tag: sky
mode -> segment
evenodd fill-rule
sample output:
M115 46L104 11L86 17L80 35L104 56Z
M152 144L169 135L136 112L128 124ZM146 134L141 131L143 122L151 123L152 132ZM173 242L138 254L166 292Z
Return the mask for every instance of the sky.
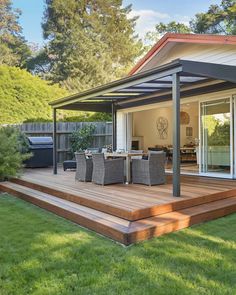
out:
M123 3L124 6L132 4L132 9L131 16L138 15L139 17L136 27L136 31L142 39L146 32L153 30L155 26L158 22L167 23L174 20L180 22L187 24L196 13L201 12L205 12L211 4L220 4L221 0L124 0ZM23 34L28 42L42 45L44 41L43 41L41 25L44 8L44 0L12 0L14 8L19 8L22 12L20 19L20 23L23 28Z

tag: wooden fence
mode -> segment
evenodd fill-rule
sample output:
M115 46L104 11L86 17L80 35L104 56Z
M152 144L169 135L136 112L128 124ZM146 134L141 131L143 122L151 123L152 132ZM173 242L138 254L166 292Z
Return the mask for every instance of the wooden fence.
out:
M62 162L67 159L71 159L70 146L70 142L69 137L72 132L81 128L86 125L91 124L95 125L95 131L93 137L93 142L91 147L102 147L112 143L112 122L95 122L91 123L85 122L58 122L57 125L57 136L58 158L58 162ZM18 128L28 136L53 136L53 123L25 123L17 126Z

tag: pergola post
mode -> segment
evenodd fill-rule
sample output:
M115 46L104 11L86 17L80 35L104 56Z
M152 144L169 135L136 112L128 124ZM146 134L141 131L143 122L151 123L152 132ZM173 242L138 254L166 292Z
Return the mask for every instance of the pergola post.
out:
M116 144L117 146L116 142L117 138L116 140L117 135L116 126L116 117L117 113L114 103L112 103L112 150L115 151L116 151L116 147L117 149Z
M173 166L173 196L178 197L180 196L180 143L180 80L179 73L175 73L173 74L172 75L172 89L173 111L173 160L172 158Z
M57 127L56 108L53 108L53 174L57 174Z

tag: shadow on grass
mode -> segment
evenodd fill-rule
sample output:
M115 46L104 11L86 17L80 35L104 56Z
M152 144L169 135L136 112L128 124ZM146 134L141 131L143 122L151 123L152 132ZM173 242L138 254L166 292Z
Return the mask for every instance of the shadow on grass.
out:
M15 198L4 195L0 197L0 295L11 294L132 294L233 294L235 290L236 240L235 228L236 214L222 219L148 241L126 248L96 234L83 229L72 223Z

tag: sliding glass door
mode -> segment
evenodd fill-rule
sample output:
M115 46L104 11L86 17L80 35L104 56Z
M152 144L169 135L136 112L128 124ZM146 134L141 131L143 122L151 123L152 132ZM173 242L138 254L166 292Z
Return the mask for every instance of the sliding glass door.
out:
M232 130L233 130L232 100L229 98L225 99L221 99L208 101L200 103L200 173L206 175L212 176L229 177L233 177L233 150L232 146L233 140L232 141L233 134Z

